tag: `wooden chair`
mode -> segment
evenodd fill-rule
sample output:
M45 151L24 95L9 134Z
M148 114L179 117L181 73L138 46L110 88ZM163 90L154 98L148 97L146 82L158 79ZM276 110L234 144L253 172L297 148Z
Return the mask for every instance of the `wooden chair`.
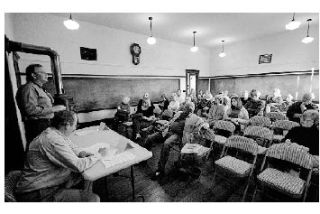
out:
M257 181L255 189L252 200L254 201L257 191L264 190L272 190L292 198L301 199L305 201L310 183L311 176L312 170L312 161L311 156L308 152L308 148L302 146L295 143L281 143L272 145L268 150L264 159L261 167L260 172L257 177ZM270 165L270 158L273 159L286 161L296 166L300 167L299 174L298 176L294 176L289 173L282 170L277 169L275 164L274 166ZM301 168L307 170L307 175L306 179L300 178L302 177ZM290 165L285 165L289 168Z
M226 179L230 178L247 179L247 183L242 197L242 201L244 201L246 196L247 191L249 187L251 178L256 164L257 156L259 148L257 143L252 139L241 136L232 136L227 139L227 141L224 145L223 150L221 154L221 158L219 160L215 161L215 165L216 169L214 175L214 179L218 174ZM244 159L237 154L240 152L245 153L246 160L251 155L252 161L242 160ZM235 155L230 155L228 150L235 150Z
M273 143L278 143L284 138L288 131L295 127L299 127L300 125L299 123L287 120L278 120L274 122L271 127L274 131L273 139Z
M210 152L208 153L207 158L208 159L210 155L213 150L214 144L216 144L220 146L223 146L226 142L228 137L230 137L234 132L236 128L234 124L232 122L228 121L218 120L215 124L213 128L214 132L215 132L214 139L212 139L210 147Z
M10 171L5 177L5 202L17 202L15 195L15 188L18 181L21 175L21 171L15 170L14 171Z
M260 116L255 116L249 119L249 125L254 126L270 127L271 125L271 121L268 117Z

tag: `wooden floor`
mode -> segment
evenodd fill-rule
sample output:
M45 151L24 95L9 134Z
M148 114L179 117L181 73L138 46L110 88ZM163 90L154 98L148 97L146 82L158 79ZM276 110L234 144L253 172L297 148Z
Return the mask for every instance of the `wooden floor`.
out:
M213 160L210 159L201 165L201 173L200 177L196 179L184 176L177 170L175 168L173 164L176 157L173 151L170 155L170 159L166 170L167 175L162 180L152 180L151 178L157 167L161 146L156 144L152 150L153 154L152 158L148 160L146 165L141 164L134 166L135 180L135 185L136 195L143 195L146 202L240 202L245 184L238 181L234 181L233 184L221 178L217 177L215 182L213 178L214 173ZM142 202L141 198L132 199L132 192L130 180L127 178L111 175L94 182L93 191L99 195L102 202L130 202L137 201ZM307 201L319 202L319 195L318 186L312 185L309 190ZM267 197L258 193L255 200L257 202L268 201L278 201L280 199L275 200L271 197ZM251 184L245 201L251 201L252 196L254 189L254 185L252 182ZM120 174L130 175L130 169L127 169L120 172ZM279 201L292 201L293 200L284 198Z

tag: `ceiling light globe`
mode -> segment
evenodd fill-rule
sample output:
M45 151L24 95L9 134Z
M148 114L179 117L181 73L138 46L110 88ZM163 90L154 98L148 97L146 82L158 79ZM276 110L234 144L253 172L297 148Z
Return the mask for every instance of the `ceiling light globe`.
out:
M224 56L225 58L226 54L225 52L221 52L220 54L219 52L219 57L223 58Z
M69 20L65 20L64 23L65 27L70 30L78 30L79 28L79 24L75 21L71 19L67 19Z
M307 44L312 42L314 39L313 37L307 36L306 37L302 39L302 43L303 43Z
M196 46L194 46L190 48L190 51L192 52L196 52L200 49Z
M153 45L156 44L156 39L154 37L150 36L149 38L148 36L147 42L149 45Z
M286 30L294 30L300 27L301 22L297 21L293 21L289 22L286 26Z

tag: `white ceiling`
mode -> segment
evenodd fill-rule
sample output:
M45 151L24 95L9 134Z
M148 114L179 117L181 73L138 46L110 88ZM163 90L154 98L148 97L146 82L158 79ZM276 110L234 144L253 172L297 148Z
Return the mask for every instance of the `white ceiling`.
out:
M72 13L74 20L84 21L113 28L141 34L145 35L149 35L149 16L153 16L153 33L154 37L173 41L186 44L192 44L193 31L197 30L196 39L197 45L201 47L213 47L220 44L223 38L228 44L232 43L282 32L285 32L285 26L292 18L293 13L149 13ZM319 13L296 13L295 19L302 22L301 26L307 30L306 20L310 17L313 21L310 24L310 33L312 36L312 26L319 25ZM61 13L55 15L67 17L70 15Z

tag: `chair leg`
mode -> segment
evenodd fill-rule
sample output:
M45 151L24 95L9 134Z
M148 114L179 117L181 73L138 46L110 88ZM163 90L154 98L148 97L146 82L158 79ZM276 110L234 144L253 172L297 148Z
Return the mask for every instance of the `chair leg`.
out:
M242 201L243 203L245 200L248 189L250 185L250 178L248 178L248 181L243 194Z
M210 149L206 157L206 160L208 160L210 156L213 151L213 142L211 142Z
M254 202L255 201L255 197L257 192L257 188L258 188L256 184L255 187L254 192L252 196L252 200L250 201Z

